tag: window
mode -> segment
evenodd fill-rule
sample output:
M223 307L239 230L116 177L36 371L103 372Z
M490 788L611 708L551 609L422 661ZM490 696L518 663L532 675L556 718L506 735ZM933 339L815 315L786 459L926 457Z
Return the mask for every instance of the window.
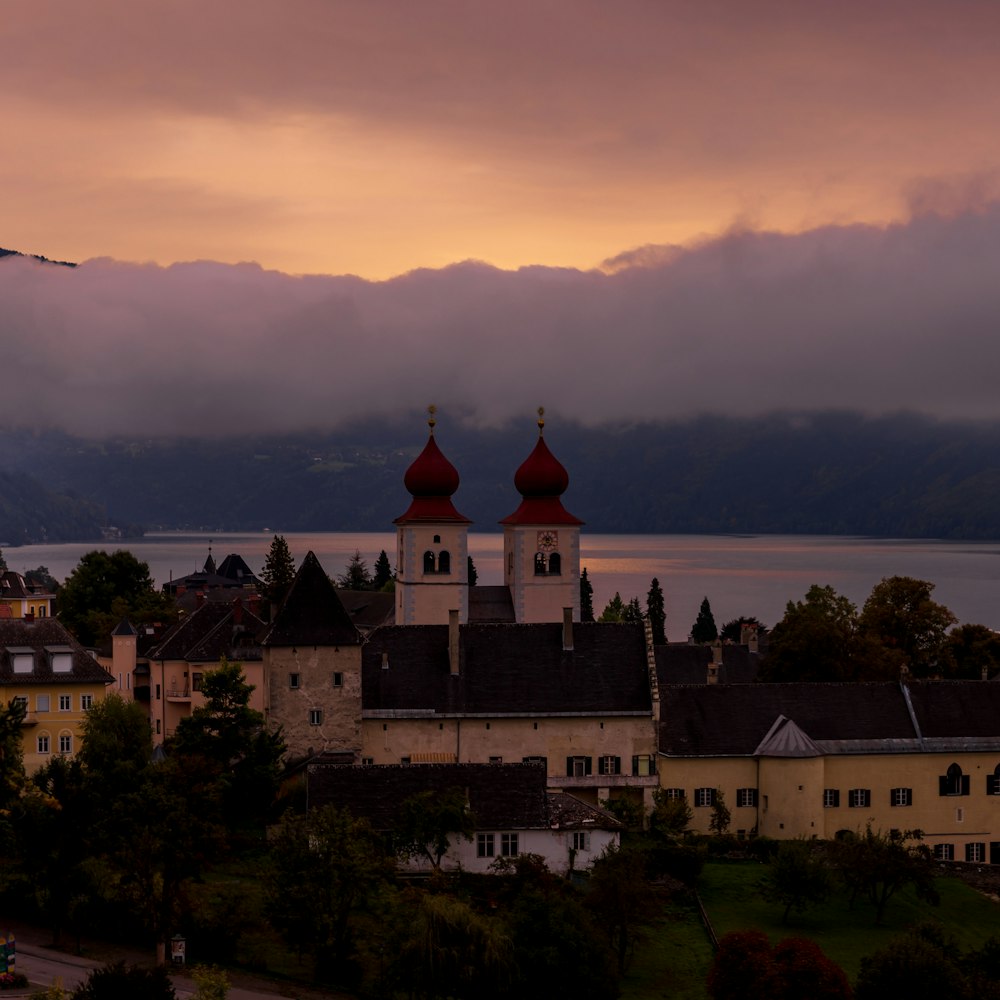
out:
M192 675L192 691L198 692L202 691L203 673L199 672L194 672Z
M501 856L508 857L517 856L519 852L518 847L518 833L503 833L501 836Z
M29 674L33 672L34 660L34 654L32 649L10 649L12 661L13 672L17 674Z
M315 726L321 725L323 720L323 713L321 709L311 709L309 712L309 724Z
M441 540L441 536L439 534L435 534L433 537L433 542L436 544L440 544Z
M602 775L616 775L621 773L621 758L610 755L606 755L598 758L598 773Z
M935 859L945 861L950 861L954 860L954 845L945 843L934 844L933 851Z
M632 772L633 776L652 776L656 774L655 758L651 755L638 755L632 757Z
M410 765L412 759L410 755L400 756L400 765Z
M71 696L67 694L60 694L58 697L58 710L61 712L67 712L71 710Z
M47 694L36 695L36 711L41 712L50 712L50 696Z
M986 795L1000 795L1000 764L993 770L993 773L986 775Z
M343 672L334 672L333 677L333 685L336 689L343 686Z
M93 694L80 694L80 705L81 711L87 712L92 708L93 702Z
M736 807L756 807L758 800L757 788L741 788L737 789L736 802Z
M68 754L72 753L72 743L73 739L71 734L66 733L59 735L59 752L62 754Z
M289 688L294 690L299 688L300 684L300 677L299 673L289 673Z
M28 708L28 698L25 696L16 696L11 700L13 704L19 705L27 714Z
M479 833L477 836L477 857L484 858L491 858L495 856L495 842L493 833Z
M438 558L438 572L441 574L450 574L450 553L447 551L440 551Z
M824 808L834 808L839 807L840 803L839 794L839 789L829 789L824 789L823 796L823 804Z
M548 561L548 573L552 575L561 575L561 557L559 553L554 552L549 554Z
M667 788L663 790L663 797L667 800L683 800L685 797L685 790L682 788Z
M870 807L870 789L851 789L849 792L848 806L852 808L865 808Z
M542 766L547 768L547 758L543 756L531 755L522 758L522 763L537 764L541 764Z
M157 718L155 728L156 734L161 734L161 720Z
M536 552L534 559L534 571L535 575L544 575L546 571L544 554L540 552Z
M362 766L369 766L374 765L374 757L362 757L361 762Z
M46 733L38 734L37 741L37 752L40 754L50 754L50 736Z
M985 842L972 842L965 845L965 858L966 862L977 863L981 863L985 861Z
M161 696L161 685L156 683L155 688L155 696L156 700L160 700Z
M54 649L47 647L51 658L51 668L54 673L70 673L72 670L72 665L73 655L71 650L67 649Z
M912 806L912 789L908 788L893 788L890 793L890 805L893 807L899 807Z
M592 759L589 757L577 756L567 757L567 776L574 777L583 777L592 774Z
M502 764L503 760L502 756L489 756L488 760L490 764Z
M590 851L590 831L574 831L572 837L572 849L575 851Z
M970 794L970 779L968 775L964 775L961 768L956 762L949 766L945 775L939 776L939 796L966 796Z
M694 805L697 807L709 807L715 804L716 790L713 788L696 788L694 794Z
M433 552L427 550L423 556L423 572L426 574L431 574L435 572L435 565Z

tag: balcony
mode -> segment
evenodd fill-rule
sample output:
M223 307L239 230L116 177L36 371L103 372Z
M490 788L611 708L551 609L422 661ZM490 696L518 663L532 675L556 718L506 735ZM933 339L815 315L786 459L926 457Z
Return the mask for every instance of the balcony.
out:
M164 693L165 698L168 702L181 703L189 703L191 699L190 691L186 687L177 689L170 688L166 689Z

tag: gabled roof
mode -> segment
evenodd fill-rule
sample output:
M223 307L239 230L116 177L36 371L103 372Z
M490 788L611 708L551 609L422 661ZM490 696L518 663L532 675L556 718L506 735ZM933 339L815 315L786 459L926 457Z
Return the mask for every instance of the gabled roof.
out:
M309 810L331 804L347 809L356 817L368 819L377 830L388 830L396 824L402 802L414 795L427 790L442 792L458 788L467 799L478 830L512 830L592 828L619 829L621 825L607 813L564 794L554 795L546 792L546 771L541 764L435 764L349 766L314 763L307 770Z
M447 625L397 626L377 630L367 639L362 660L364 714L425 712L439 714L545 714L549 715L651 713L651 697L642 625L597 623L573 624L573 650L563 650L563 625L546 623L505 625L467 624L459 628L459 674L451 674Z
M206 602L186 616L146 655L154 660L182 660L190 662L217 662L222 658L237 661L256 661L263 658L258 637L266 624L242 604L240 597L224 603Z
M58 683L112 683L113 679L73 637L63 625L53 618L42 618L28 623L22 619L0 620L0 684L30 685ZM31 674L13 672L12 650L32 653L33 667ZM54 673L51 666L53 652L71 652L71 671Z
M661 686L669 684L704 684L708 682L708 667L713 657L711 646L688 643L672 643L654 646L658 682ZM725 644L721 646L722 660L717 677L718 683L750 683L756 680L760 655L749 652L747 645Z
M1000 749L1000 686L981 681L923 681L906 683L802 683L731 685L669 685L660 688L659 752L669 756L765 756L816 751L825 754L960 751L974 749Z
M352 591L337 588L337 595L353 623L363 631L369 631L374 628L394 623L395 615L395 593L376 591Z
M288 646L303 645L324 646L355 645L360 643L361 637L340 599L336 589L313 552L308 551L271 626L264 635L263 642L264 646Z
M476 586L469 587L469 621L473 623L514 623L516 619L510 587L505 585Z

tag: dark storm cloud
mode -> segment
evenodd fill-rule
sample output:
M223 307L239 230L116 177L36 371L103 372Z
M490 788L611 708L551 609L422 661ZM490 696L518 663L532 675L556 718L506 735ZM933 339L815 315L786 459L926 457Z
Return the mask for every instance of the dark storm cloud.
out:
M161 268L94 259L73 270L11 257L0 261L0 361L8 421L31 426L57 426L80 434L219 434L324 427L360 417L421 408L432 402L477 424L494 424L544 403L552 413L581 420L674 418L708 412L745 415L778 409L854 408L873 413L910 409L946 418L1000 418L996 381L1000 355L1000 205L952 216L926 215L893 227L826 227L795 236L738 231L690 249L645 247L593 272L537 267L507 273L475 262L415 272L381 283L349 277L294 277L248 265L193 263Z

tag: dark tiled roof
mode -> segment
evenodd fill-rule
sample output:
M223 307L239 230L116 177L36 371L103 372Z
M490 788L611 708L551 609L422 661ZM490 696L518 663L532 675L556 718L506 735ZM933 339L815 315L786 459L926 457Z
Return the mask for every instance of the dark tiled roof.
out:
M22 599L34 596L54 596L45 587L33 585L27 582L23 576L17 572L8 570L0 573L0 598L9 599Z
M234 581L243 586L258 586L261 582L253 573L240 554L232 553L226 556L216 571L220 577Z
M363 631L369 631L374 628L395 622L395 594L390 592L356 591L337 589L337 595L354 624Z
M911 681L906 686L922 738L939 739L961 737L1000 737L1000 686L980 681Z
M326 646L352 645L360 643L360 635L340 599L336 589L313 552L309 551L305 557L271 627L264 636L264 644L268 646L288 646L301 645Z
M111 683L113 679L55 618L42 618L30 623L17 619L0 621L0 684L29 684L52 683L55 678L62 682ZM14 674L12 658L9 652L11 648L32 649L34 665L32 674ZM72 664L70 673L53 673L50 661L50 647L59 647L70 650L72 654Z
M257 637L264 627L264 622L232 598L227 603L206 602L181 620L147 655L153 660L184 660L190 662L217 662L223 657L236 661L257 661L263 657Z
M112 632L112 636L137 636L138 634L136 630L127 619L122 619Z
M901 687L894 683L849 683L837 684L804 683L760 684L673 686L661 687L661 722L659 728L659 750L664 754L682 756L752 755L780 715L792 721L813 741L872 741L913 740L916 736Z
M477 586L469 587L469 621L475 623L514 623L516 619L510 588L506 585L492 586Z
M460 628L460 673L451 675L448 652L448 626L397 626L378 630L369 637L363 652L363 710L369 712L428 710L438 713L483 714L550 714L651 712L651 701L642 626L621 624L574 624L574 650L563 651L562 624L465 625ZM383 669L383 656L388 655L388 669Z
M612 817L569 796L547 793L545 767L535 764L462 764L341 766L318 763L310 765L308 771L308 802L311 809L333 804L369 821L378 829L389 829L395 825L401 803L415 794L429 790L442 792L458 788L466 795L478 830L519 830L584 827L617 829L618 825Z

